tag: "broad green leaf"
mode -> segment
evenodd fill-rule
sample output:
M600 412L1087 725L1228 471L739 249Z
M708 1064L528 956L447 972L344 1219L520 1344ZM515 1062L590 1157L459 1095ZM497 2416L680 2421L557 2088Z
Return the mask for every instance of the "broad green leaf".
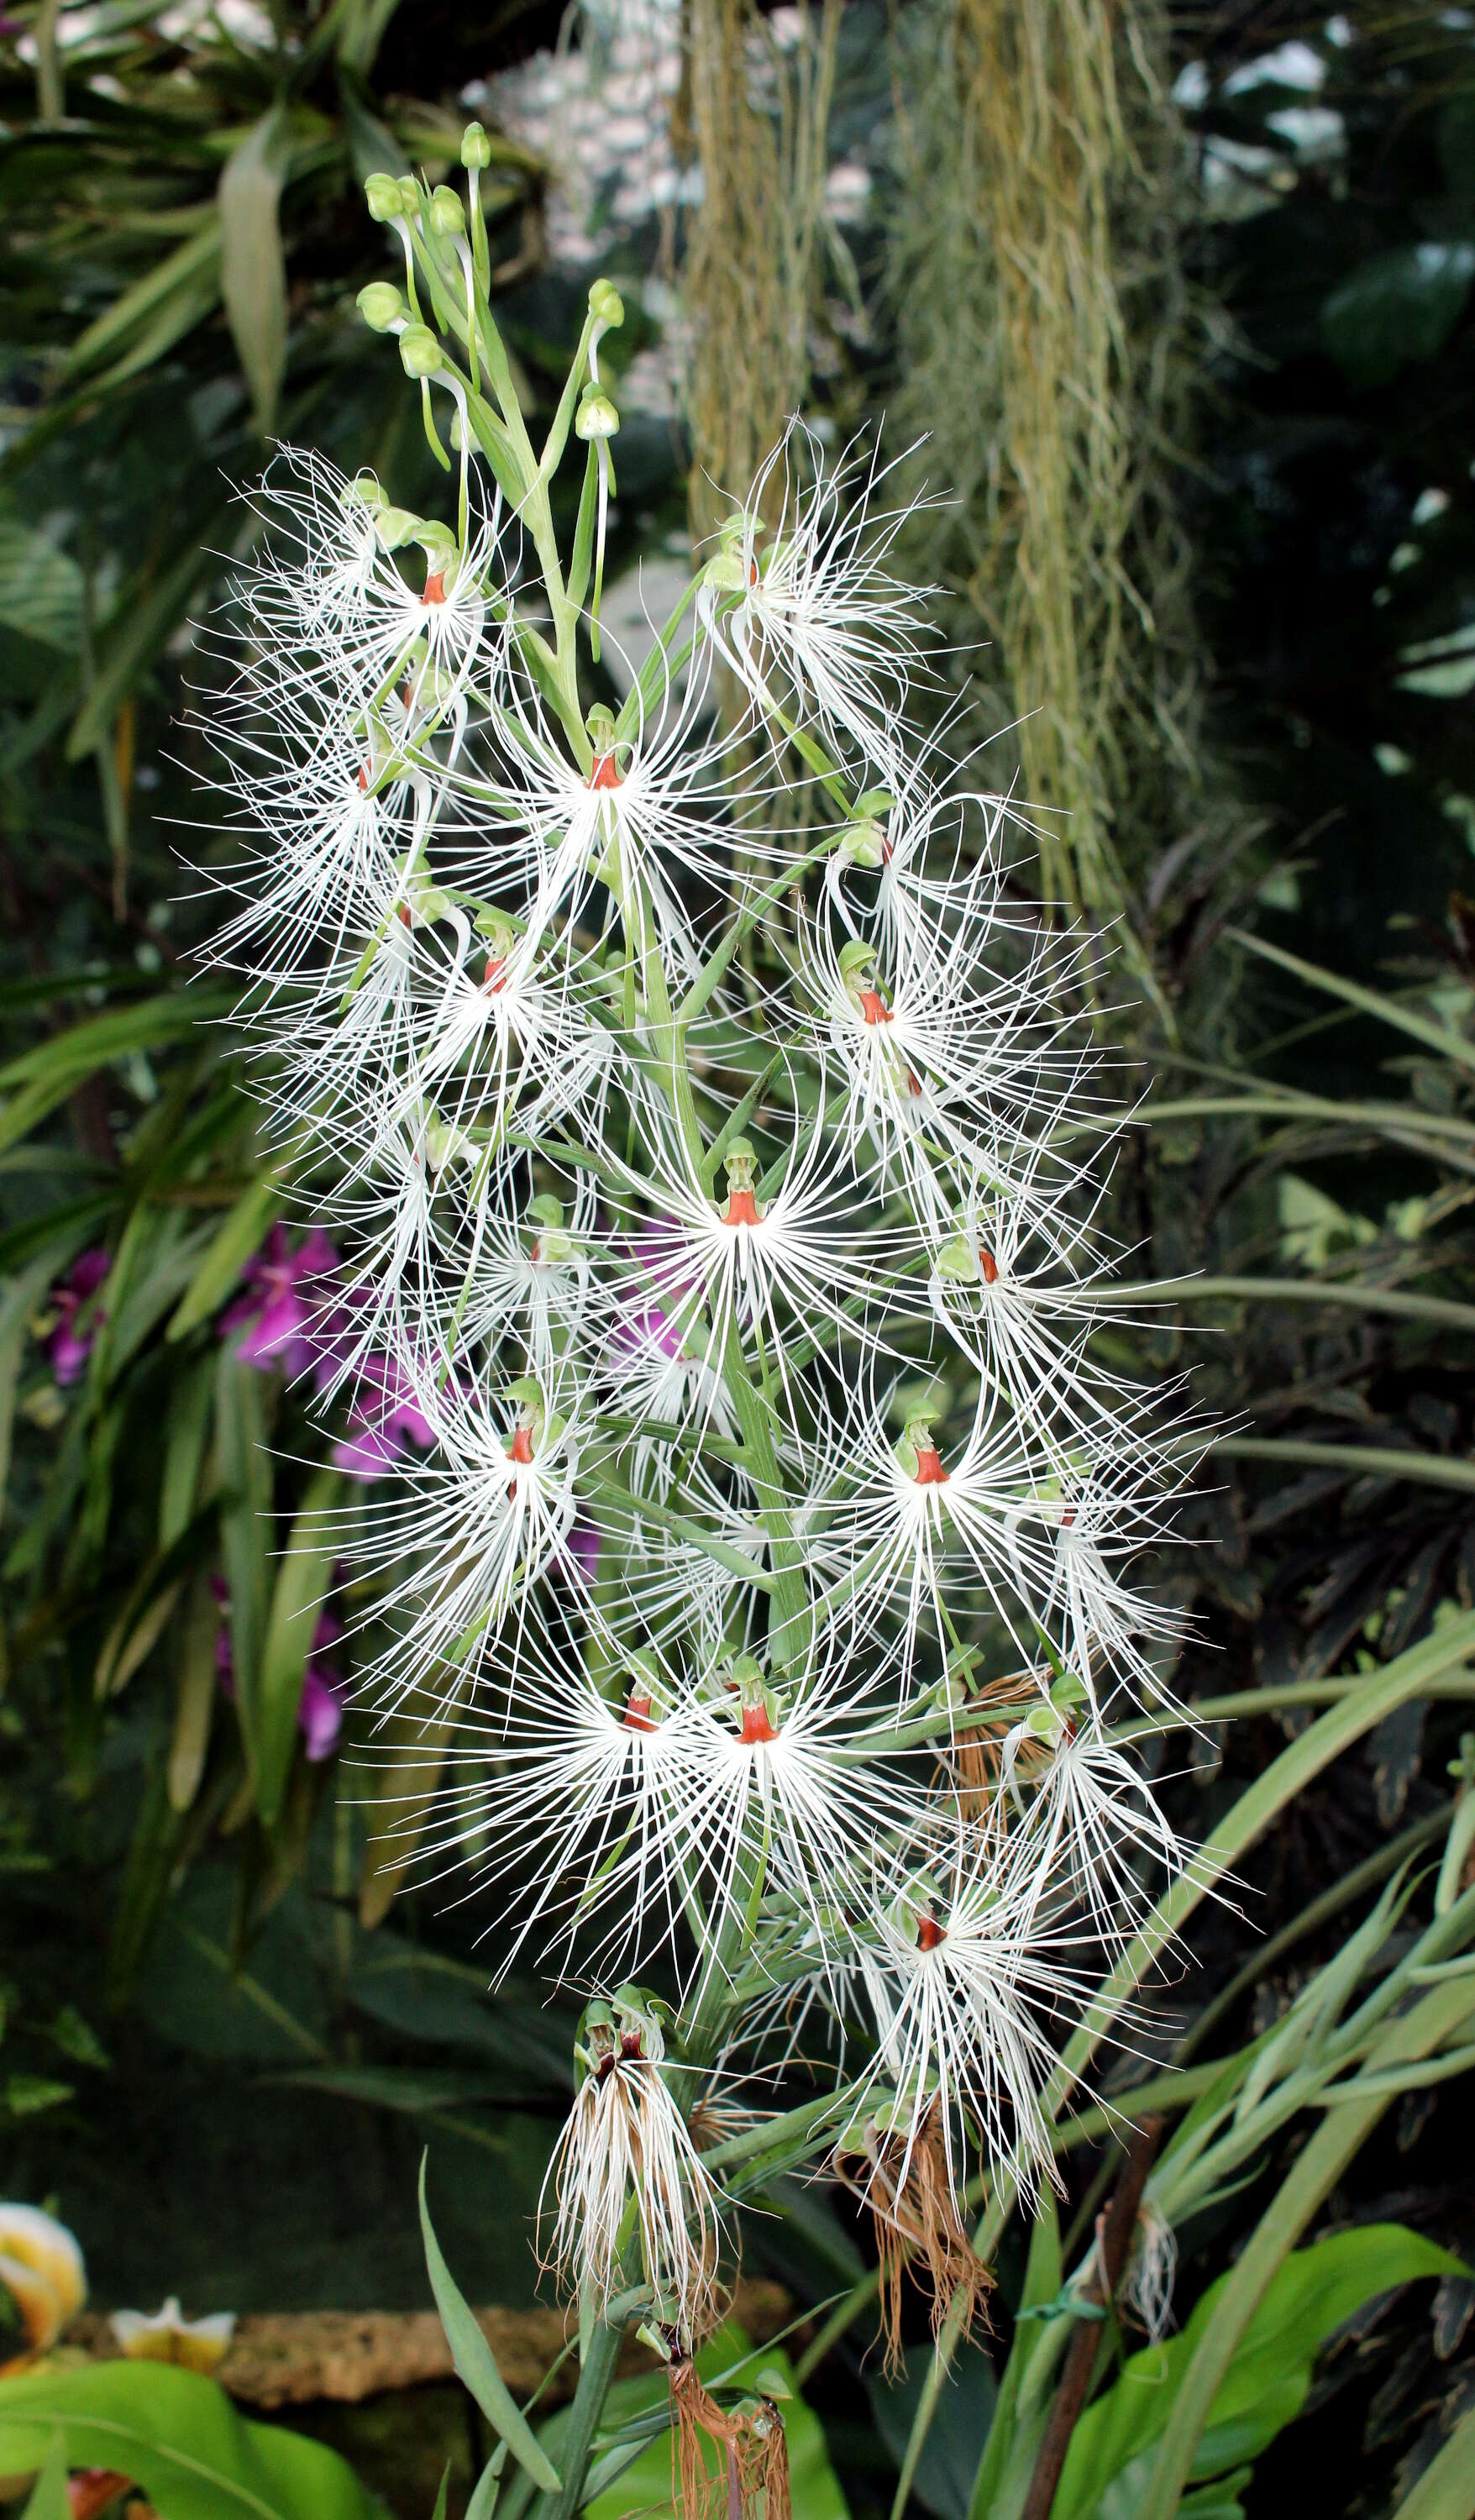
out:
M280 195L290 154L290 126L283 109L276 107L256 122L229 158L221 174L218 197L221 232L221 290L232 334L252 393L256 428L265 435L271 431L286 362L288 332L288 277L279 218Z
M178 1341L210 1317L234 1286L246 1261L256 1251L280 1210L284 1193L274 1176L268 1175L250 1185L221 1222L189 1287L170 1320L166 1335L170 1341Z
M1210 2409L1190 2472L1195 2482L1209 2479L1257 2456L1299 2412L1308 2393L1317 2353L1335 2328L1377 2295L1413 2279L1462 2272L1458 2261L1427 2239L1395 2224L1336 2231L1285 2259L1245 2329ZM1181 2335L1130 2357L1117 2382L1083 2414L1075 2429L1053 2507L1055 2520L1128 2520L1139 2503L1180 2379L1213 2322L1230 2278L1224 2275L1204 2295Z
M14 516L0 516L0 621L23 636L70 655L80 645L83 600L83 577L75 562L49 538Z
M298 1708L318 1616L331 1586L333 1565L342 1547L342 1528L333 1509L344 1486L344 1473L325 1466L310 1480L277 1575L266 1632L254 1716L255 1790L258 1810L268 1826L276 1825L296 1740Z
M1361 264L1322 304L1321 339L1350 383L1363 389L1389 383L1406 362L1434 358L1460 321L1475 274L1475 244L1463 240L1426 241L1377 254Z
M559 2477L504 2383L487 2340L450 2273L435 2236L426 2202L426 2156L420 2167L419 2199L422 2233L432 2289L457 2372L489 2422L535 2484L547 2494L560 2491Z
M0 2381L0 2470L22 2474L44 2463L60 2430L68 2466L110 2468L130 2477L156 2505L162 2520L387 2520L383 2505L363 2487L337 2453L298 2433L245 2420L216 2382L169 2364L121 2361L71 2369L46 2369Z

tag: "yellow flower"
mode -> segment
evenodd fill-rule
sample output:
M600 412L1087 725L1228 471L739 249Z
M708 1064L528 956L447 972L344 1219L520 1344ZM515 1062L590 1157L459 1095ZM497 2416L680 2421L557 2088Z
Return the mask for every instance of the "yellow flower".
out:
M40 2209L16 2202L0 2202L0 2284L10 2293L20 2314L29 2351L46 2352L84 2305L88 2292L82 2253L71 2231Z
M228 2353L236 2321L234 2313L224 2313L194 2320L185 2319L177 2297L169 2296L158 2313L152 2316L129 2310L116 2311L111 2318L112 2330L124 2358L172 2363L200 2373L212 2374Z

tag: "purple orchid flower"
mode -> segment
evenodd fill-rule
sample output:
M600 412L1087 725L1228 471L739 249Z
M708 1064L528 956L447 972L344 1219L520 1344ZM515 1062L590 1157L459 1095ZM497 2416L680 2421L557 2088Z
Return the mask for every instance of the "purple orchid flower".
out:
M315 1366L336 1326L328 1300L331 1282L341 1267L339 1252L322 1230L313 1227L295 1251L289 1250L287 1229L280 1222L273 1226L260 1249L246 1266L244 1291L221 1317L217 1328L222 1339L241 1329L235 1351L244 1361L265 1371L280 1367L291 1380Z
M48 1302L58 1319L42 1344L57 1385L64 1388L77 1382L85 1369L96 1335L107 1316L100 1306L93 1311L87 1328L80 1331L75 1328L77 1316L107 1279L112 1263L110 1252L101 1247L92 1247L81 1253L62 1282L51 1289Z
M305 1669L295 1717L308 1762L318 1763L331 1755L340 1735L347 1693L346 1683L337 1668L327 1657L344 1635L342 1623L327 1608L320 1613L314 1631L310 1657ZM209 1579L210 1589L222 1610L222 1622L215 1642L215 1667L222 1693L234 1703L236 1696L233 1645L229 1624L230 1593L223 1579L216 1574Z
M367 1481L380 1477L398 1461L408 1440L424 1451L434 1443L434 1431L416 1399L412 1384L397 1361L381 1351L371 1351L362 1362L346 1438L335 1446L331 1457L334 1465L353 1477Z
M577 1520L568 1531L565 1552L579 1581L592 1590L596 1582L603 1536L596 1525Z

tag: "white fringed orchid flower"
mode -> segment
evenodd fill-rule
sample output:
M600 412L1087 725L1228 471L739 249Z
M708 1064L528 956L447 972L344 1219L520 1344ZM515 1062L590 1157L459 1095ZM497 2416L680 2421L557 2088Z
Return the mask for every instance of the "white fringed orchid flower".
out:
M982 2297L960 2207L971 2158L1036 2191L1048 2180L1062 2031L1092 2015L1086 1960L1128 1934L1154 1886L1190 1864L1120 1729L1170 1694L1181 1625L1156 1570L1186 1479L1182 1390L1132 1378L1106 1202L1118 1103L1080 1007L1100 944L1063 932L1027 900L1028 807L963 785L946 708L919 732L908 707L932 638L926 592L906 585L886 467L792 423L664 625L607 680L599 620L619 420L599 359L624 309L599 280L569 374L536 454L491 306L479 179L492 146L474 124L463 144L469 195L380 173L369 197L405 269L360 302L415 383L454 518L411 516L375 476L284 453L256 496L263 533L242 574L231 670L211 722L228 842L204 879L224 900L210 959L241 975L252 1082L292 1194L335 1238L291 1349L340 1464L370 1484L315 1539L347 1566L360 1706L411 1746L397 1806L410 1870L485 1903L498 1953L583 1993L648 1968L680 1995L669 2022L631 1986L585 2008L573 2107L554 2164L554 2260L593 2326L640 2319L682 2368L716 2317L727 2177L766 2136L764 2082L802 2050L825 2083L780 2140L785 2162L857 2160L901 2257L965 2309ZM569 463L573 540L560 545L553 486Z

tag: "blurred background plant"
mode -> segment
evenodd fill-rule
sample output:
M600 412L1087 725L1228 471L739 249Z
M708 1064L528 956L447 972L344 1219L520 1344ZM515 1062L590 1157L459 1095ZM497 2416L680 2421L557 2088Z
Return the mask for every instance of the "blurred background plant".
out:
M1276 2512L1293 2494L1361 2515L1475 2511L1462 1978L1472 1817L1467 1628L1475 1598L1474 1026L1475 38L1460 13L1421 5L1327 18L1296 7L915 0L912 7L541 9L67 6L15 9L1 40L0 998L0 1379L6 1681L0 1707L6 2186L78 2231L104 2306L181 2291L196 2311L411 2310L426 2299L412 2173L429 2132L443 2245L474 2299L524 2300L527 2228L568 2081L570 2021L514 1984L487 2002L474 1915L400 1886L367 1811L383 1746L353 1741L351 1648L292 1614L333 1576L284 1552L304 1507L392 1470L349 1421L315 1455L290 1386L302 1284L331 1256L283 1232L231 1037L187 962L201 923L173 852L201 812L184 697L213 666L194 634L255 521L238 500L276 432L378 470L412 508L435 501L435 462L352 298L386 267L360 190L371 171L445 167L469 108L491 130L500 318L536 404L566 355L593 268L619 279L629 320L609 344L624 423L606 619L627 627L796 405L838 441L886 413L886 446L951 498L919 522L907 565L944 589L950 752L1038 806L1050 837L1039 887L1127 947L1134 976L1099 1005L1147 1097L1114 1216L1157 1300L1135 1342L1235 1418L1197 1507L1186 1690L1214 1713L1158 1754L1180 1823L1219 1843L1244 1887L1177 1920L1199 1964L1150 1979L1105 2087L1149 2086L1129 2111L1061 2118L1068 2196L1028 2237L989 2199L995 2334L943 2380L918 2297L898 2380L877 2367L870 2237L776 2175L748 2220L746 2254L810 2318L794 2364L823 2426L800 2512L911 2505L940 2515ZM428 2511L447 2449L464 2479L491 2446L448 2388L335 2430L406 2513ZM1141 2344L1143 2240L1169 2230L1177 2266L1166 2344ZM1136 2223L1089 2256L1095 2215L1140 2173ZM249 2467L206 2379L188 2416ZM270 2507L342 2491L316 2468ZM178 2480L137 2467L167 2520ZM14 2467L41 2464L18 2412Z

